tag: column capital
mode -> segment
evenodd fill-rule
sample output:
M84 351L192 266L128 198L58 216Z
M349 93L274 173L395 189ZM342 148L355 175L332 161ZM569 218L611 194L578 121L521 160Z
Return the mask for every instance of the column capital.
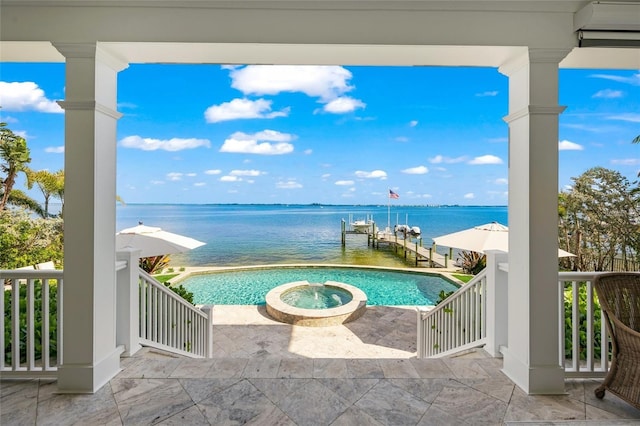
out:
M541 63L558 64L573 50L569 48L528 48L526 52L513 56L508 59L498 68L499 72L507 76L509 76L513 74L524 67L533 63Z
M128 67L128 63L125 59L121 58L107 50L98 43L68 43L52 42L53 45L67 60L72 59L94 59L97 61L105 64L117 72L124 70Z
M526 116L535 115L558 115L562 113L566 108L566 106L550 106L530 105L526 107L516 111L502 118L505 122L510 123Z
M81 110L96 111L113 118L117 120L122 117L122 113L120 113L104 105L92 100L86 101L56 101L65 111L70 110Z

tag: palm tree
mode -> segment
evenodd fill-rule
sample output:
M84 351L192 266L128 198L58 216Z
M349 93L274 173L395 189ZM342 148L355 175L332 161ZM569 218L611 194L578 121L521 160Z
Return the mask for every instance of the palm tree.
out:
M58 198L63 202L64 186L64 171L60 170L54 173L44 170L35 171L31 170L27 170L27 188L32 190L34 184L39 188L43 195L44 199L44 209L45 217L49 217L49 201L52 196Z
M5 178L1 181L1 187L0 210L4 210L10 198L16 178L19 172L26 172L27 168L27 164L31 161L29 150L25 139L15 134L6 127L6 123L0 123L0 158L2 161L0 164L0 170L5 174Z

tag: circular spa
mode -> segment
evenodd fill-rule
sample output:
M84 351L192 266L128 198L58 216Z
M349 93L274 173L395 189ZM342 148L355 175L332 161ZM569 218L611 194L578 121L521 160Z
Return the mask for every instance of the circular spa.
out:
M295 281L274 288L266 294L266 309L268 314L277 321L295 325L314 327L338 325L352 321L363 315L366 309L367 297L363 291L353 286L341 282L329 281L323 283L310 283L306 281Z

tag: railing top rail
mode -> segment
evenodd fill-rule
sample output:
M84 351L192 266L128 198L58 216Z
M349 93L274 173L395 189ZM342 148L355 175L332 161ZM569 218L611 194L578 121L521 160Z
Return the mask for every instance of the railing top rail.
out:
M592 271L586 272L565 271L561 271L558 275L559 277L559 281L568 281L579 280L584 281L592 279L601 274L605 273L607 272L596 272Z
M58 270L50 269L48 270L0 270L0 279L19 279L40 278L44 278L53 279L57 278L62 279L64 270Z

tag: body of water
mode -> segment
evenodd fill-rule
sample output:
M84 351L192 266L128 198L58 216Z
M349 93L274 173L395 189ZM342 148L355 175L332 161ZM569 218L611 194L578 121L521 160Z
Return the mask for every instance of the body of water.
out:
M389 215L387 205L374 206L267 205L243 205L129 204L117 206L117 230L134 226L139 222L203 241L206 245L185 253L171 255L173 266L234 266L283 263L324 263L389 266L401 267L414 265L385 249L373 250L367 246L366 235L347 235L346 248L341 245L341 220L360 219L372 216L379 228L385 228L389 220L392 227L397 223L421 227L424 247L429 247L434 237L494 221L507 225L507 207L464 207L460 206L430 207L391 206ZM448 249L438 248L443 254Z
M343 282L361 289L367 296L367 305L407 305L418 306L433 305L439 298L440 291L449 292L459 288L439 275L383 270L370 268L300 267L289 268L279 267L274 268L243 270L228 272L218 272L200 275L194 275L181 282L185 288L194 294L194 303L201 304L259 305L265 304L265 295L275 287L289 282L306 281L313 283L324 283L328 281Z

